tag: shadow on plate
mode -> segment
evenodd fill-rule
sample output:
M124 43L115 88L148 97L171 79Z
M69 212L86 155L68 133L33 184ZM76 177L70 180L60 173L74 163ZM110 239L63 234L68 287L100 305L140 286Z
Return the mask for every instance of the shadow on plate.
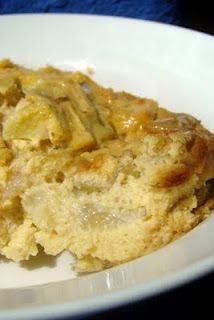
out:
M0 256L0 263L4 263L5 264L10 262L10 260L5 257L1 255Z
M20 266L29 270L32 270L37 269L42 267L46 267L53 268L56 266L56 261L57 257L45 254L42 248L41 249L40 247L39 252L36 257L31 256L29 260L23 261L20 264Z

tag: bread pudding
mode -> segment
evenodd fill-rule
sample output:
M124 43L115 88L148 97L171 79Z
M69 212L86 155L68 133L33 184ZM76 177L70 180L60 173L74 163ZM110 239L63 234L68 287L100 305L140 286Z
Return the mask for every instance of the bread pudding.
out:
M125 92L116 92L109 88L103 88L83 73L62 71L52 67L48 67L32 70L14 64L8 60L1 60L0 66L0 253L8 258L18 262L36 255L41 247L47 255L56 255L65 250L70 251L76 259L75 269L79 272L92 272L123 263L151 252L178 238L193 228L209 215L214 204L213 188L214 168L214 135L203 127L198 120L187 114L170 112L151 99L137 97Z

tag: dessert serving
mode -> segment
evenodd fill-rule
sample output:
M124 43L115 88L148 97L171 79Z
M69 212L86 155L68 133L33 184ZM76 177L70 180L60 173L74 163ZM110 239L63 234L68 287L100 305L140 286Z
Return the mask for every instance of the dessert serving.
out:
M79 272L92 272L123 263L151 252L178 238L193 228L209 215L214 205L214 135L203 127L198 120L188 114L170 112L151 99L137 97L125 92L116 92L109 88L103 88L86 75L79 72L68 72L49 67L32 70L17 65L5 59L0 62L0 121L1 125L0 140L0 253L9 259L19 262L36 255L41 248L47 255L56 255L65 250L70 251L76 259L75 269Z

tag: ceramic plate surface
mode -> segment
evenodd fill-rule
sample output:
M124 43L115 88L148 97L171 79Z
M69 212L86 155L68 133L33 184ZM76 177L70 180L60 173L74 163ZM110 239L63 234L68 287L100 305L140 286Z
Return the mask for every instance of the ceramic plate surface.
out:
M214 41L213 37L192 31L166 25L129 19L81 15L15 15L13 16L0 16L0 58L7 57L18 63L31 67L43 66L49 64L65 69L85 71L87 67L92 67L95 72L93 78L104 85L155 99L163 106L173 111L187 112L201 119L204 125L214 131L214 92L213 88L214 78ZM69 315L73 317L143 299L189 281L214 270L214 217L212 216L182 238L151 254L128 263L105 271L75 278L75 274L72 270L72 257L66 252L56 259L42 256L20 265L0 259L0 319L45 319Z

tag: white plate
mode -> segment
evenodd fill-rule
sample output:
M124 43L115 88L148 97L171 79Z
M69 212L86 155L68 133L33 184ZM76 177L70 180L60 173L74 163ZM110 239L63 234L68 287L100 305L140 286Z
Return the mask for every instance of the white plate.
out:
M105 85L156 99L163 105L172 110L188 112L200 118L209 129L214 129L213 119L214 115L213 107L214 97L213 85L214 81L214 42L213 37L179 28L155 23L126 19L96 16L72 15L27 15L23 16L0 16L0 37L1 41L0 58L7 57L18 63L30 66L49 64L72 70L76 69L83 70L90 65L95 71L94 78ZM7 262L3 259L0 263L0 319L45 319L64 315L76 316L142 299L189 281L214 269L214 216L211 217L182 238L156 252L123 265L101 272L73 279L74 274L70 266L71 258L67 253L56 260L52 259L41 262L36 259L28 267Z

